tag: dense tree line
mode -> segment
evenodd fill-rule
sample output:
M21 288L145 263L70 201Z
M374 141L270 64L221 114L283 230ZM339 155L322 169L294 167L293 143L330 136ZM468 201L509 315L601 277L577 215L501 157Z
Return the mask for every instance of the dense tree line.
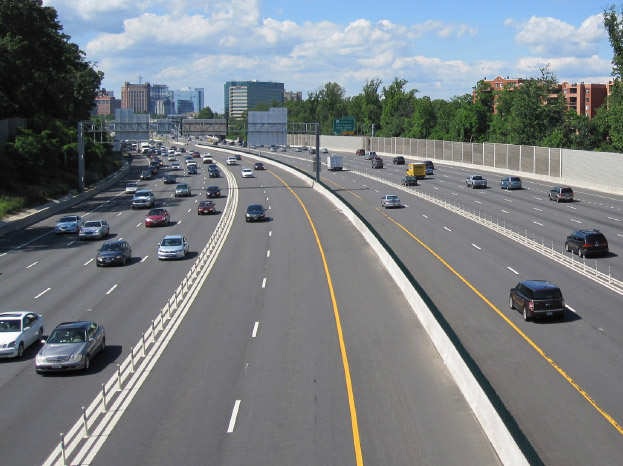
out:
M407 81L396 77L388 86L382 86L382 81L375 79L366 82L360 93L352 97L345 97L345 89L335 82L329 82L319 89L308 93L306 101L286 102L289 122L320 122L321 134L332 134L332 120L352 115L357 123L357 133L371 135L373 127L376 137L403 137L468 142L492 142L590 150L623 152L623 86L621 82L623 71L623 21L613 6L603 12L604 23L614 52L613 65L614 86L612 93L593 119L567 109L563 96L559 91L557 77L546 67L540 70L540 74L514 88L495 90L483 81L478 82L473 92L447 100L418 97L415 89L407 90Z
M77 45L70 42L70 37L64 34L55 9L43 6L42 0L0 0L0 118L21 118L27 120L27 127L19 131L15 139L7 144L0 157L0 171L10 174L0 188L0 195L23 195L33 202L77 187L77 121L89 119L94 100L103 76L93 68ZM87 184L115 169L119 163L107 147L86 141L86 158Z

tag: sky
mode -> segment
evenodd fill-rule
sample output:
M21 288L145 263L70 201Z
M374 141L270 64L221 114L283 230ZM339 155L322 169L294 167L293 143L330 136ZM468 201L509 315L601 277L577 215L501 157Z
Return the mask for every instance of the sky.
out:
M224 85L226 81L253 80L283 82L287 91L301 91L304 97L333 81L345 89L345 97L359 94L368 80L382 80L379 92L396 78L408 81L404 88L417 90L416 96L447 100L470 92L479 80L497 77L526 78L541 76L540 69L548 65L560 82L607 83L611 78L613 52L603 25L603 10L614 2L601 4L593 0L526 0L502 3L462 0L421 1L417 0L353 1L303 0L44 0L43 5L55 7L64 33L86 53L86 60L105 75L101 86L120 98L123 82L145 82L168 85L170 90L186 88L205 88L205 104L218 113L224 112Z

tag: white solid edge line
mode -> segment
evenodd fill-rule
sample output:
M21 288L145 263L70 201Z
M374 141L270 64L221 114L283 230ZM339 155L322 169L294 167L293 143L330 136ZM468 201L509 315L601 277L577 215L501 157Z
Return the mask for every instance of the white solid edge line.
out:
M234 406L230 420L228 428L227 433L232 433L234 430L235 425L241 401L242 400L236 400Z

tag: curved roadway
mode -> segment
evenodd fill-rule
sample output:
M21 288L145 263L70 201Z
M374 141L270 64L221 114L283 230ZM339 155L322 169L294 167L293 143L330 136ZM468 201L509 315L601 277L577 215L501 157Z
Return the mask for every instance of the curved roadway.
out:
M273 170L257 173L257 178L241 179L238 167L221 167L236 176L239 204L235 224L210 275L140 391L103 444L93 454L97 464L308 464L499 464L495 454L408 305L367 246L340 214L302 182ZM105 218L112 226L112 238L130 241L135 259L125 267L99 269L92 263L99 242L79 242L72 236L56 236L52 233L55 217L0 240L0 297L4 309L29 309L46 315L46 333L63 320L91 319L106 325L108 349L94 360L90 373L43 376L34 374L35 347L29 349L22 360L0 360L0 396L4 398L0 447L5 463L41 465L58 443L59 435L80 419L80 406L88 406L159 312L214 231L220 216L196 216L196 206L208 184L226 185L225 179L206 179L202 164L198 174L184 177L194 189L192 198L173 199L173 185L163 185L160 177L145 184L155 191L158 203L170 210L172 222L168 227L147 229L143 225L144 211L132 211L120 185L71 210L91 218ZM157 242L166 234L185 234L191 245L188 259L161 263L156 258ZM257 202L267 205L269 221L257 224L244 223L244 206ZM130 176L135 177L147 161L137 156ZM219 199L216 206L222 211L226 200ZM226 154L215 154L218 162L224 162ZM318 244L322 246L327 263L322 260Z

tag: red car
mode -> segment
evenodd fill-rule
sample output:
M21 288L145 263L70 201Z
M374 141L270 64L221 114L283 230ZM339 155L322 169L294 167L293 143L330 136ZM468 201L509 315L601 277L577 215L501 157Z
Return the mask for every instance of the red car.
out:
M169 222L170 218L169 214L167 210L163 208L157 208L155 209L151 209L147 214L145 218L145 226L148 227L163 225L163 226L167 226Z
M195 158L199 158L201 156L199 152L197 151L193 151L191 155Z
M205 201L200 201L197 211L198 215L211 214L215 214L216 212L215 204L211 201L207 201L203 200Z

